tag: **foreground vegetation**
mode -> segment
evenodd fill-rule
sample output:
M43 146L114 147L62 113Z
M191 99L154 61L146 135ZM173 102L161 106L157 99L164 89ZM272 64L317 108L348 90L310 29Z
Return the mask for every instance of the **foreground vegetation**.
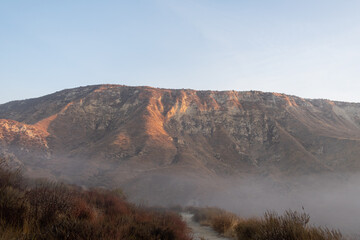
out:
M41 181L26 184L20 173L9 170L5 165L4 160L0 160L0 239L32 239L45 240L66 239L77 240L124 239L133 240L137 239L162 240L191 240L190 235L186 225L177 214L163 211L149 209L136 206L127 202L121 191L112 191L96 189L88 190L82 190L78 187Z
M19 171L13 171L8 168L4 160L0 158L0 240L16 239L23 240L33 239L44 240L68 239L73 240L99 240L103 239L110 240L120 239L135 240L139 239L156 240L192 240L191 233L178 214L160 208L156 209L137 206L128 202L120 190L112 190L96 189L84 190L76 186L40 181L33 181L25 180ZM261 218L242 219L236 215L217 208L198 208L190 207L185 210L194 214L194 220L204 225L210 226L219 233L225 236L240 240L341 240L345 239L339 231L309 225L309 214L301 213L294 211L287 211L282 215L272 212L268 212ZM185 211L180 207L176 207L174 211Z
M217 208L198 208L190 207L186 209L194 214L194 221L196 221L203 225L211 226L217 232L225 236L240 240L341 240L345 239L339 231L333 230L326 228L316 227L309 225L310 218L308 214L294 211L286 211L282 216L274 212L268 212L261 218L242 219L236 215Z

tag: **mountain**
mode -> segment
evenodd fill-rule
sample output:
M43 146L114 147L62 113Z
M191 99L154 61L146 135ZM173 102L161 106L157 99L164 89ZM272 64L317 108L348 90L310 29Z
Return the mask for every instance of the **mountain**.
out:
M45 177L73 182L87 186L124 187L127 191L140 199L145 199L152 193L154 202L169 199L169 202L180 200L180 194L191 196L198 194L211 185L212 189L221 189L221 185L214 184L208 179L223 179L231 177L244 177L252 175L268 177L277 181L288 177L327 173L348 173L360 171L360 104L308 99L276 93L268 93L256 91L243 92L229 91L198 91L186 89L176 90L145 87L133 87L118 85L97 85L64 90L39 98L11 102L0 105L0 153L24 169L25 174L34 177Z

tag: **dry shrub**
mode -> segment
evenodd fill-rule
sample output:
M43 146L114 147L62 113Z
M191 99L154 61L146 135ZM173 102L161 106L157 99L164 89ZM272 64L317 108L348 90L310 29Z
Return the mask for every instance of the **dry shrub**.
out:
M344 239L342 235L339 231L332 230L309 226L308 225L310 218L308 214L288 210L282 216L274 212L269 212L265 213L264 217L260 219L254 219L239 221L235 228L237 239L242 240L277 240L281 239L292 240L339 240Z
M255 240L256 238L256 236L259 231L260 223L258 219L252 218L250 219L244 220L240 220L236 226L235 226L234 230L237 237L237 239Z
M75 197L72 201L71 212L71 216L77 219L81 220L85 220L94 221L97 216L95 209L92 208L86 201L86 200L79 197Z
M13 170L8 166L6 161L4 158L0 158L0 220L3 220L2 225L6 225L15 227L15 228L24 226L26 219L28 215L30 206L26 200L24 193L23 179L20 170L18 169Z
M8 164L6 159L0 157L0 191L2 189L10 186L16 189L24 189L24 183L20 168L14 169L12 169Z
M213 207L199 208L193 207L189 207L185 209L194 214L193 219L194 221L198 222L203 225L207 226L211 226L214 230L223 235L230 237L234 237L235 235L234 231L234 227L237 223L239 221L239 217L234 214L218 208Z
M48 183L46 184L42 184L30 190L26 194L27 198L32 207L32 213L35 219L37 219L40 225L41 226L45 226L53 223L60 214L66 215L70 214L71 204L71 193L66 186L62 184L52 183Z
M185 223L178 214L167 212L161 212L155 211L148 209L143 209L136 213L134 218L131 224L126 225L125 223L123 226L123 232L125 239L149 239L158 240L156 239L170 240L175 239L190 240L190 232Z
M190 212L194 215L193 218L194 221L198 222L203 225L207 226L211 226L211 221L215 218L222 215L226 214L226 211L223 210L218 208L212 207L201 208L193 207L189 207L185 209Z
M211 220L211 227L216 231L221 234L228 236L233 236L233 235L232 231L234 226L235 226L238 221L238 218L232 214L227 213L223 213L223 214L217 216L212 219Z
M105 215L109 217L114 217L125 214L130 214L131 210L130 204L128 204L124 198L120 197L116 194L115 194L111 191L103 190L99 190L93 189L84 193L82 196L88 203L99 209L102 209Z
M290 240L301 239L306 239L307 235L306 227L309 221L309 216L305 213L301 213L290 211L286 211L284 215L280 216L274 212L269 212L265 213L264 219L264 223L260 225L262 226L260 233L264 237L261 239L266 239L270 240L275 239L286 239Z
M70 240L98 240L102 239L111 240L125 239L174 240L191 240L190 231L180 217L176 214L138 207L127 202L125 196L122 191L118 189L114 190L94 189L87 191L82 190L78 187L44 181L31 182L27 188L23 183L20 171L13 171L4 167L4 161L0 159L0 239L9 239L26 240L30 239L49 240L65 239Z
M0 192L0 218L5 220L4 223L15 227L20 227L24 226L24 225L29 213L30 206L24 197L24 193L9 186L4 188Z
M0 224L0 240L27 240L22 232L15 228L9 227L7 224L5 228L5 225L1 223Z
M339 231L319 227L309 226L309 222L310 218L308 214L289 210L282 215L280 215L274 212L266 212L262 218L258 218L242 219L233 214L217 208L201 208L189 207L186 210L194 214L194 220L204 225L211 226L214 230L223 235L241 240L340 240L345 239Z

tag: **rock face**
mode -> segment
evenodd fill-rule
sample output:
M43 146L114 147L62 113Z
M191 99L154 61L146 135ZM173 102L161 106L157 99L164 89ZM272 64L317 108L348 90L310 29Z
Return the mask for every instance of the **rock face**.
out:
M49 177L68 180L87 185L115 186L120 185L142 186L151 185L154 181L169 182L169 177L164 177L164 173L171 175L182 173L190 177L210 176L214 177L235 176L254 174L276 178L324 172L348 172L360 170L360 104L306 99L282 94L258 92L172 90L147 87L132 87L117 85L98 85L60 91L40 98L13 102L0 105L0 152L21 163L26 173L36 177ZM187 183L181 186L177 191L186 191Z

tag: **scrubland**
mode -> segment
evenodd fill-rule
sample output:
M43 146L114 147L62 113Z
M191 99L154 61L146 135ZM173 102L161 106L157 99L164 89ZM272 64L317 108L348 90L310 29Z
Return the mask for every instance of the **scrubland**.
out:
M0 170L0 239L6 240L13 239L25 240L29 239L48 240L63 239L76 240L125 239L174 240L191 240L191 234L189 230L178 214L167 211L162 211L134 205L128 202L120 190L114 190L96 189L84 190L79 187L45 181L35 181L25 180L19 171L13 171L6 167L5 161L2 160Z
M309 224L310 217L307 213L288 210L282 215L269 211L265 213L263 217L257 218L250 218L244 219L234 214L218 208L198 208L190 207L186 210L194 214L193 219L203 225L210 226L221 235L239 240L341 240L346 238L339 231L326 228L313 226Z
M30 180L24 178L19 170L11 170L6 164L5 160L0 159L0 240L16 239L23 240L33 239L46 240L66 239L73 240L95 240L104 239L108 240L123 239L133 240L137 239L160 240L192 240L192 233L186 224L176 212L187 211L195 215L193 220L203 225L210 226L221 235L238 240L342 240L346 238L339 231L309 224L310 218L307 213L288 210L281 215L270 211L266 212L263 217L249 218L242 218L237 215L218 208L203 208L189 207L185 209L178 207L173 209L155 208L150 208L129 203L121 190L93 189L83 189L77 186L51 182L44 180Z

